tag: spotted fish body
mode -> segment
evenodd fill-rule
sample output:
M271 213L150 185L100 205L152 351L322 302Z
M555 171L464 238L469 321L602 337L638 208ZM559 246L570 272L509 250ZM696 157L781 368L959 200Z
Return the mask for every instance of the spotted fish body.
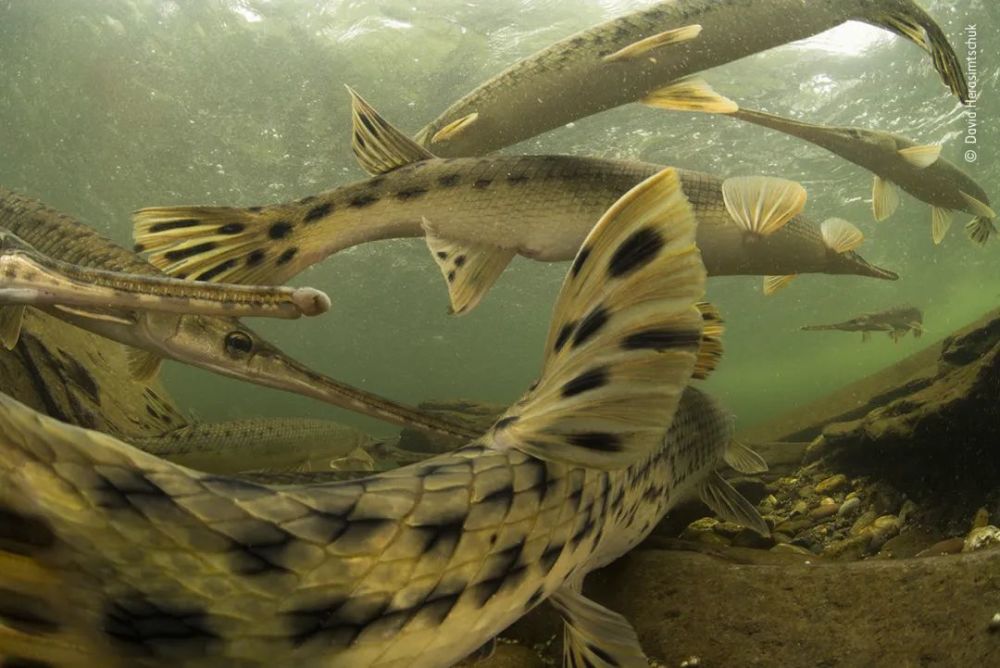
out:
M570 261L600 214L632 187L663 168L654 164L567 156L502 156L487 158L429 159L411 163L370 179L343 186L294 203L273 205L251 210L220 207L186 207L142 210L135 237L150 255L150 260L171 275L231 281L280 284L334 253L359 244L384 239L424 236L423 218L433 225L436 236L508 250L539 261ZM725 209L722 192L723 180L701 172L678 170L698 221L697 240L709 275L765 275L811 273L852 274L895 280L896 274L871 265L855 252L837 253L824 243L819 226L801 214L767 238L750 240ZM185 227L168 228L174 218L185 223Z
M590 639L570 646L582 665L598 652L624 668L646 666L637 638L623 618L580 596L579 584L586 571L615 557L639 541L681 493L696 486L719 489L713 468L729 458L727 418L709 398L685 385L692 376L710 368L719 352L717 313L696 303L704 290L705 274L695 242L694 220L674 170L665 170L639 185L608 210L582 245L557 300L539 380L483 436L451 453L357 481L273 487L193 472L102 435L61 425L0 396L0 511L12 519L0 531L0 591L14 592L0 609L0 657L49 665L216 666L430 667L452 665L548 597L559 607L574 637Z
M418 141L440 155L450 157L480 155L514 144L583 117L645 98L650 92L689 75L790 42L810 37L852 19L883 27L917 43L932 55L935 65L948 87L964 101L968 99L968 90L960 64L942 32L933 19L910 0L668 0L582 31L522 60L467 94L416 135ZM650 49L632 58L609 61L605 58L654 35L691 26L701 26L695 38ZM440 131L465 119L465 124L445 140L433 141Z
M869 313L835 324L814 325L802 326L803 331L836 331L862 332L866 338L872 332L885 331L895 342L911 330L918 339L923 333L923 313L919 308L908 306L902 306L874 313Z
M64 311L45 306L50 314L69 323L134 348L138 377L150 377L156 373L161 358L166 357L242 380L297 393L394 423L456 438L471 438L479 432L336 381L292 359L235 318L122 310L99 310L94 314ZM139 276L162 277L161 272L131 252L108 241L91 228L34 200L0 188L0 226L28 244L37 252L60 263ZM188 291L192 294L204 294L203 289L195 286Z
M156 437L133 437L126 440L140 449L178 464L202 471L224 473L261 470L305 472L328 471L336 467L335 462L347 457L360 448L364 449L374 444L375 440L364 432L332 421L300 418L252 418L220 422L200 422L185 426Z

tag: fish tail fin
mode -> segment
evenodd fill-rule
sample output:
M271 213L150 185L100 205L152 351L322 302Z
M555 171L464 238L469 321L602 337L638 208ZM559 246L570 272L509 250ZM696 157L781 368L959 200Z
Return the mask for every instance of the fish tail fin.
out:
M861 20L889 30L915 43L932 56L934 66L949 89L965 104L970 101L968 84L957 56L943 31L933 18L913 0L893 0L883 3L874 3L874 7L867 16L857 17Z
M282 284L301 270L302 223L312 222L325 215L323 204L305 210L305 217L295 209L300 205L244 208L189 206L142 208L133 214L133 233L137 251L146 254L148 261L172 277L206 281L245 284Z
M964 226L968 237L975 243L981 246L985 245L991 236L997 234L997 228L991 219L980 216L976 216Z
M498 420L484 438L493 448L516 448L539 458L604 469L627 467L660 445L684 389L695 370L706 322L714 329L715 311L705 313L696 306L704 291L705 269L695 242L695 220L675 169L660 171L628 192L604 214L582 245L568 273L558 298L546 343L542 375L532 389Z

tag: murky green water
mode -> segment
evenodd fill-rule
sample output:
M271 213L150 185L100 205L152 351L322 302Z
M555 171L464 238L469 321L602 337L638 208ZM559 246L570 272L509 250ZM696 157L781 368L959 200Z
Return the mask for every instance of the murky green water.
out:
M401 128L414 132L461 95L514 61L582 28L652 2L576 0L404 1L236 0L0 0L0 182L81 218L123 244L131 245L129 212L142 206L189 203L243 206L290 200L364 177L349 149L350 116L345 83L355 87ZM632 105L586 119L510 149L511 153L564 153L643 160L707 171L720 176L765 173L800 180L810 192L807 214L818 221L834 215L857 223L868 236L862 252L871 262L897 270L902 280L892 283L857 277L804 276L773 298L762 297L759 277L714 278L708 294L728 318L727 357L709 384L746 425L791 408L902 358L995 306L1000 289L1000 242L980 250L963 236L961 214L940 248L930 242L930 207L908 196L891 220L877 225L870 213L871 174L810 144L723 118L663 112ZM445 287L421 240L378 242L340 253L295 280L329 291L335 308L322 318L292 322L255 322L253 326L326 374L400 401L457 397L506 402L518 397L537 372L552 303L567 266L517 259L477 311L459 319L448 317ZM747 106L817 122L897 131L921 143L944 142L944 157L964 167L996 199L999 65L1000 17L991 0L922 0L964 58L964 26L977 24L979 98L976 161L965 161L969 116L941 84L925 53L889 33L857 23L704 73L714 88ZM391 428L303 399L168 364L167 381L180 400L204 419L257 415L306 415L354 422L387 434ZM928 336L895 344L880 334L864 345L857 334L799 332L803 324L833 321L905 303L923 307Z

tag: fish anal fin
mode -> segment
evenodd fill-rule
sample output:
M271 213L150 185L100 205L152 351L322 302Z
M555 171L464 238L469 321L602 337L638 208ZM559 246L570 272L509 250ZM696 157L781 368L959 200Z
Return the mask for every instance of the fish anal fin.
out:
M798 276L794 274L788 275L771 275L763 277L763 294L766 296L771 296L785 287L794 279Z
M696 306L701 314L703 321L702 338L699 346L693 378L703 380L707 378L716 368L722 357L723 350L722 337L724 330L723 320L718 308L708 302L699 302Z
M148 381L155 377L159 372L162 362L162 358L150 352L143 350L129 347L126 352L128 369L131 377L136 380L143 381Z
M735 439L731 439L724 453L724 462L738 472L750 475L761 473L768 471L768 467L767 463L762 456L743 443Z
M632 60L643 56L656 49L664 46L680 44L697 38L702 30L702 26L697 23L683 27L665 31L640 40L602 58L606 62L615 62Z
M821 225L821 234L825 245L834 252L841 254L857 249L864 242L864 235L856 226L845 220L838 218L831 218L824 221Z
M432 223L425 218L423 222L426 243L446 282L448 289L452 314L459 315L467 313L476 307L511 261L517 251L490 245L454 241L438 236Z
M723 519L735 522L753 530L763 536L767 536L771 533L766 523L755 507L724 479L716 472L712 472L700 488L700 498L713 512Z
M932 206L932 240L935 245L939 245L943 240L951 226L953 218L951 211L942 207Z
M751 176L727 178L722 185L723 200L727 210L735 222L747 232L757 236L766 237L778 230L804 209L807 199L806 189L797 182L774 177Z
M886 180L876 174L874 177L872 201L873 207L873 214L876 221L881 222L891 217L898 207L900 202L899 196L896 185L890 181Z
M6 350L12 350L18 342L25 312L26 306L18 304L12 304L10 305L0 306L0 342Z
M973 196L968 194L963 191L958 191L969 207L967 210L977 216L994 220L997 216L993 209L985 202Z
M931 166L940 156L942 148L941 144L929 144L927 145L920 145L897 150L897 152L904 160L912 166L921 169Z
M997 229L991 219L977 216L968 222L965 226L966 233L973 242L981 246L985 245L991 236L997 233Z
M388 172L407 164L434 158L432 153L411 139L383 118L374 108L349 86L347 86L352 105L352 147L361 167L370 174L376 175Z
M641 648L637 634L629 622L621 615L612 611L585 597L569 584L564 584L549 599L554 608L559 612L564 621L563 666L592 666L596 668L647 668L649 664Z
M447 124L436 132L431 139L431 143L436 143L446 141L454 138L458 136L479 119L479 112L473 112Z
M583 243L562 285L547 338L542 374L537 384L495 424L485 437L491 446L500 449L516 448L542 459L609 470L626 467L658 447L677 407L680 397L694 370L705 321L696 306L704 291L705 271L695 244L693 211L681 189L678 172L669 167L630 190L605 213Z
M686 111L712 113L733 113L739 110L738 104L714 91L705 80L699 77L685 77L648 93L639 101L647 106L674 111Z

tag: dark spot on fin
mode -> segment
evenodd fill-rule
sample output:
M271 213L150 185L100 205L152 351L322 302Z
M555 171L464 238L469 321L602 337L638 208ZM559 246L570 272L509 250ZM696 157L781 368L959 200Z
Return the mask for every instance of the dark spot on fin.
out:
M669 348L698 348L701 341L701 333L695 331L658 328L643 331L631 334L622 341L622 347L629 350L642 349L650 349L661 350Z
M276 262L276 264L280 266L290 262L297 253L299 248L294 247L286 250L281 253Z
M611 433L595 432L581 432L583 433L568 434L567 439L570 444L593 450L608 452L617 452L621 451L622 447L621 439L616 435Z
M204 281L209 281L211 280L220 274L236 266L237 262L236 258L230 258L207 270L195 276L193 280Z
M286 221L278 221L271 225L268 232L270 238L276 240L284 239L292 231L292 224Z
M262 250L257 249L249 253L246 259L246 266L257 266L265 259L266 253Z
M605 385L609 382L609 376L607 368L603 367L599 367L580 374L566 383L562 390L562 397L567 398L592 390L597 389Z
M193 227L201 224L200 220L188 218L190 219L183 219L173 220L156 223L150 226L149 231L151 233L157 233L177 229L181 229Z
M609 263L608 271L611 276L618 278L622 277L640 269L654 259L666 243L661 234L653 228L645 227L636 231L625 240L615 251Z
M580 323L573 338L573 348L577 347L584 343L598 333L605 325L608 321L609 317L608 310L602 305L591 311Z
M168 251L163 255L167 260L174 261L184 260L199 254L211 251L217 248L217 244L213 242L204 242L190 247Z
M579 252L574 260L571 270L573 277L577 276L586 262L591 252L591 248L582 248Z
M308 211L303 219L305 223L311 223L328 215L333 211L334 207L332 203L326 202L327 203L320 204L313 207Z

